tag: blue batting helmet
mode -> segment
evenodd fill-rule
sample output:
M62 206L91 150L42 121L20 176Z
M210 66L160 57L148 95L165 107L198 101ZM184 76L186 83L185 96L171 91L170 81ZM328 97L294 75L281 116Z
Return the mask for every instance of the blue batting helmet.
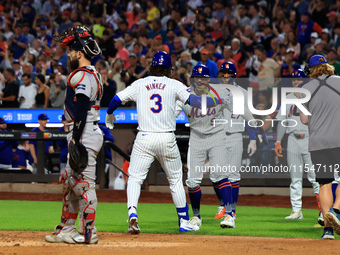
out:
M324 56L317 54L319 55L315 55L310 58L309 62L309 66L310 68L315 66L321 64L327 63L327 61Z
M307 78L306 74L300 69L297 69L296 71L295 69L291 75L293 78Z
M210 76L210 72L207 66L206 66L202 64L199 64L197 65L193 68L191 77L204 77L209 78Z
M154 56L152 62L152 66L165 66L171 69L172 67L171 58L169 54L164 51L158 51Z
M227 72L233 73L233 74L232 78L235 78L237 74L237 70L235 65L234 64L234 63L227 61L229 62L225 62L221 65L220 70L221 71L229 71Z

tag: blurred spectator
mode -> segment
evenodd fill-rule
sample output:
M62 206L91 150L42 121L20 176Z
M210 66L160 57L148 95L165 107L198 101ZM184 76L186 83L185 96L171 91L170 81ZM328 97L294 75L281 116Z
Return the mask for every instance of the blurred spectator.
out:
M35 18L36 13L31 4L27 2L25 2L24 4L23 2L22 17L21 15L22 20L25 20L29 22L30 27L32 27L33 22Z
M237 78L242 78L247 77L246 68L247 56L245 52L241 49L240 44L240 40L236 38L235 37L232 41L231 45L233 52L233 58L237 64L237 69L238 67L237 74ZM243 85L241 84L240 84L241 86Z
M9 41L8 46L8 47L13 49L14 51L14 55L12 56L16 59L19 59L24 53L28 46L29 41L28 40L27 36L23 35L22 32L22 26L21 24L17 24L15 28L15 34L12 35Z
M223 63L226 62L230 62L234 63L234 64L238 70L237 64L233 58L231 57L233 57L233 53L231 47L232 46L224 46L223 52L223 56L224 58L217 61L217 67L220 68Z
M125 48L130 52L132 51L134 44L133 38L134 39L131 33L130 32L126 32L124 36L125 42Z
M321 37L321 38L326 44L327 51L330 48L334 47L335 43L334 44L334 40L332 40L331 35L329 29L325 28L322 30Z
M66 11L63 11L61 15L62 19L63 22L60 25L58 31L59 34L63 34L66 31L71 27L74 25L74 24L71 19L70 16L71 18L71 12L68 10L64 10Z
M148 5L147 14L147 20L152 30L153 28L152 20L153 21L155 19L160 18L160 13L159 9L155 6L155 4L153 0L147 0L147 7Z
M56 48L56 50L54 60L57 62L55 63L61 62L64 67L67 67L68 53L67 55L66 48L59 45Z
M186 63L182 63L180 66L179 70L178 71L179 77L181 82L187 86L190 86L190 75L188 71L188 64Z
M8 68L13 68L12 64L13 62L14 50L11 48L6 47L4 53L1 52L0 54L5 57L2 59L4 60L0 63L0 67L3 71L4 70Z
M287 46L288 48L292 48L293 49L295 53L294 57L296 58L300 56L301 50L301 46L299 42L297 40L295 33L291 31L291 32L288 33L287 40Z
M333 30L333 29L335 25L337 22L337 13L335 11L331 11L326 15L328 18L328 22L325 27L325 28L329 29L329 30L334 37Z
M277 68L275 75L275 77L279 78L280 77L284 79L281 79L281 87L292 87L292 85L291 74L296 70L301 68L300 64L298 63L294 60L294 56L296 55L293 49L292 48L288 48L286 52L285 58L283 62L279 63L279 68Z
M109 78L115 81L117 86L117 90L116 93L126 88L126 85L121 75L122 69L123 71L123 64L120 58L118 58L114 60L111 65L112 69L112 70L109 75Z
M48 132L47 128L46 130L46 126L47 124L49 119L46 114L40 114L38 117L39 127L34 128L30 131L35 132ZM29 141L29 146L31 155L33 159L34 167L34 174L36 170L37 161L38 163L37 154L37 141ZM45 141L45 155L52 153L54 153L53 142L51 141Z
M321 35L322 29L319 24L318 24L309 18L311 18L311 16L309 12L304 12L301 17L301 21L296 29L297 39L300 44L300 45L302 49L306 44L310 43L310 36L313 31L317 32L320 36Z
M117 52L118 51L114 48L116 47L112 47L114 44L114 40L112 36L111 37L108 30L104 30L103 33L103 40L99 43L100 49L101 47L103 59L108 60L110 56L111 57L115 57L115 56Z
M18 100L20 103L20 108L34 108L35 102L36 104L35 98L37 94L38 89L39 89L37 85L31 82L31 75L28 73L24 73L22 76L24 86L20 86L19 91Z
M276 38L274 38L271 40L270 49L271 50L267 51L267 57L269 58L273 58L274 60L277 52L278 54L279 50L279 40Z
M157 18L152 21L152 23L153 29L150 31L149 36L151 38L155 38L155 36L160 35L162 37L163 41L162 43L164 43L166 42L168 38L167 37L167 30L166 32L163 28L162 30L161 20L158 18Z
M171 28L167 30L167 37L168 39L165 44L168 46L169 50L169 52L175 51L174 50L174 39L177 37L173 29ZM202 41L204 41L204 37L202 35Z
M275 86L274 74L279 66L279 64L274 60L270 58L267 58L266 53L266 51L262 45L258 45L255 49L255 53L261 65L258 71L258 75L260 87L260 90L266 90L268 87Z
M176 54L179 55L184 51L183 48L181 40L179 37L175 37L173 43L174 41L174 49L173 49Z
M0 94L1 95L0 99L2 102L2 108L18 108L19 106L18 98L19 90L19 83L16 79L14 70L10 68L7 68L4 73L4 74L6 81L5 86Z
M202 31L196 31L195 40L195 45L199 52L200 51L205 47L204 35L204 32Z
M32 157L29 151L29 144L28 140L21 140L20 139L19 144L16 149L13 153L12 160L12 167L15 168L27 169L31 171L33 171L32 165L33 161Z
M186 51L183 51L180 56L180 60L182 64L183 63L190 64L191 67L196 66L197 62L197 61L192 59L191 56L191 54ZM191 73L191 70L188 65L188 72Z
M27 44L32 46L34 41L36 40L34 39L36 39L34 35L30 33L30 30L32 26L29 22L24 22L22 30L22 34L25 35L28 39L28 43L30 44Z
M268 24L264 24L266 25L261 26L261 29L263 29L263 37L262 35L258 43L262 44L267 52L271 49L271 43L272 39L276 37L273 33L272 29L272 25Z
M314 46L316 55L317 54L326 55L326 42L325 42L319 38L315 41Z
M246 63L246 70L247 74L249 77L249 79L248 79L250 83L254 81L257 82L258 82L258 71L260 67L260 63L257 58L257 56L250 52L249 57Z
M226 13L224 9L224 4L223 0L218 0L214 3L213 8L214 10L212 14L212 17L218 20L219 21L223 20L223 19L226 15Z
M43 13L51 13L55 6L59 11L59 9L58 5L55 5L55 0L46 0L48 1L44 2L43 7Z
M202 0L190 0L186 2L187 11L187 15L185 16L190 17L195 17L196 13L195 12L198 7L202 5L203 5L203 4Z
M57 143L60 149L60 173L63 173L66 167L68 151L68 145L67 140L58 140ZM59 128L58 132L69 132L69 126L65 124L67 124L67 122L64 113L62 116L62 122L63 126Z
M116 58L120 58L122 60L124 67L124 69L128 69L128 68L130 65L129 61L128 63L128 58L129 54L128 50L124 47L125 41L123 38L118 38L114 40L116 41L115 42L114 46L117 51Z
M118 30L117 28L114 32L115 34L115 38L124 37L124 34L129 30L127 21L123 19L119 19L118 22ZM146 20L141 20L137 23L138 25L139 31L142 32L142 31L147 32L147 30L148 24Z
M107 67L102 69L100 69L100 73L102 77L103 89L103 94L102 98L100 102L100 106L103 107L108 107L112 99L116 93L117 87L116 82L108 77L109 75Z
M92 30L93 35L101 39L102 39L103 33L104 29L105 31L104 23L104 19L102 15L99 15L94 18L94 24L91 26L93 27Z
M51 46L53 39L51 35L47 34L47 29L46 25L41 25L39 28L40 36L38 36L38 39L40 39L42 43L46 42L47 46L50 47L51 47Z
M245 7L241 5L240 5L238 9L238 18L236 18L236 26L242 31L244 31L245 27L251 25L251 20L247 15L247 11Z
M186 49L187 47L187 52L190 54L192 59L196 61L200 61L201 59L200 53L198 48L196 47L195 46L195 40L194 38L190 38L187 43Z
M333 49L332 49L328 52L327 56L327 60L328 64L332 65L334 68L337 75L339 75L340 73L340 62L336 60L337 54L335 50Z
M212 38L213 39L215 40L221 37L222 35L221 25L219 21L216 19L214 20L213 21L212 25L213 31L209 34L211 34Z
M37 94L35 98L35 102L34 108L46 108L49 106L49 102L50 88L45 84L46 80L45 81L45 76L41 74L38 74L35 79L36 83L38 86L38 90Z
M259 13L259 9L257 5L253 4L249 6L248 15L249 13L252 18L250 22L250 24L254 32L257 32L259 29L258 24L260 17Z
M49 99L50 97L51 106L54 108L62 108L64 104L66 87L66 84L62 78L62 74L59 72L57 73L52 73L49 78L50 92Z
M24 75L25 74L29 74L31 78L32 83L35 83L35 79L38 74L39 73L34 72L33 70L33 66L32 64L28 62L29 63L23 63L22 66ZM22 80L21 82L23 83L20 85L24 84Z
M12 160L13 150L17 147L18 143L17 141L11 140L0 140L0 169L11 168L12 166ZM7 125L5 120L2 116L0 119L0 132L7 132L6 127L7 129Z
M128 86L138 79L146 77L146 73L148 72L148 68L144 68L140 65L139 65L137 61L137 57L134 53L130 53L129 56L128 61L129 59L130 66L127 70L127 74L124 79L126 86Z
M14 58L12 65L15 72L16 79L19 81L22 80L23 70L21 66L21 64L19 60L15 59Z
M314 21L322 27L325 27L327 20L327 16L326 16L328 11L327 2L327 0L311 0L308 10L311 15L312 20Z
M207 66L210 72L210 77L213 78L217 78L217 74L219 70L216 63L211 60L210 57L211 54L208 49L202 49L201 52L201 61L200 61L196 64L202 64Z
M129 25L129 29L131 29L133 25L137 24L139 20L139 12L140 8L135 7L131 12L128 11L124 13L124 14L127 19Z
M310 43L305 45L302 50L303 55L305 55L308 48L313 47L314 47L315 42L319 37L318 33L316 32L312 32L310 38Z

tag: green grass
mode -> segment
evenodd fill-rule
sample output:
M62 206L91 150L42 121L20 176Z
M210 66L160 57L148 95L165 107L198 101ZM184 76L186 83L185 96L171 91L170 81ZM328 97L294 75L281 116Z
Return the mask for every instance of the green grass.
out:
M201 212L203 223L200 231L189 233L193 234L247 236L281 237L294 238L320 238L323 229L313 227L317 222L317 217L318 211L315 209L303 209L304 220L285 220L284 217L290 214L291 209L281 208L255 207L238 207L237 212L236 229L222 229L219 225L220 220L213 219L218 206L205 205L201 205ZM1 218L0 230L19 230L42 231L49 231L53 230L54 226L60 222L61 208L62 202L11 201L0 200L0 220ZM138 212L139 218L139 223L142 233L178 234L177 217L176 210L173 204L146 204L139 204ZM96 227L101 232L127 232L127 211L125 203L99 203L96 218Z

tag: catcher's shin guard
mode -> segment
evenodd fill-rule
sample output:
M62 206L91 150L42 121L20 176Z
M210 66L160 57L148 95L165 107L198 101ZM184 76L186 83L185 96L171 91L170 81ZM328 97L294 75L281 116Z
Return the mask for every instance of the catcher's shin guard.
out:
M80 176L78 179L74 174L70 178L70 185L75 193L79 198L80 214L79 227L78 232L84 235L85 239L85 243L90 243L92 237L92 233L94 226L95 216L97 204L97 201L95 193L94 188L90 188L90 182L82 179L85 177Z
M74 225L77 218L78 213L79 209L79 205L78 198L71 196L71 190L69 186L69 183L67 171L64 171L61 175L59 181L62 185L63 189L63 204L61 220L61 225L64 226L69 226Z

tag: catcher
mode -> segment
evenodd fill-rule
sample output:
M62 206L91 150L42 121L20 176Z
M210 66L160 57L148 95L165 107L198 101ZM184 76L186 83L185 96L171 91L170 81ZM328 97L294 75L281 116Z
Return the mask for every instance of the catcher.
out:
M91 35L89 29L83 26L73 26L65 35L58 38L62 46L69 47L69 52L68 67L72 72L69 76L64 108L64 113L69 126L70 133L68 134L67 139L69 146L69 155L65 171L61 174L60 181L63 185L63 205L61 219L61 223L55 227L55 231L52 234L45 237L45 241L56 243L64 242L72 244L78 243L93 244L98 242L97 231L94 225L97 206L97 199L95 189L95 185L96 157L102 146L103 142L103 137L102 132L97 124L100 119L99 110L100 101L103 90L101 76L94 66L90 66L91 57L99 55L101 51L98 45ZM75 224L79 212L80 213L79 228L77 232Z

